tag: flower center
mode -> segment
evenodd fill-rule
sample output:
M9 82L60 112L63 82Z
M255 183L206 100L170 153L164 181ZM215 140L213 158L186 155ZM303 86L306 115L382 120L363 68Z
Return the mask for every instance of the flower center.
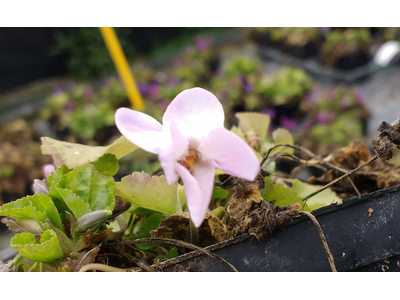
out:
M192 149L189 149L187 156L182 159L183 160L178 161L179 163L185 167L190 171L194 170L193 169L193 166L195 161L198 157L196 151Z

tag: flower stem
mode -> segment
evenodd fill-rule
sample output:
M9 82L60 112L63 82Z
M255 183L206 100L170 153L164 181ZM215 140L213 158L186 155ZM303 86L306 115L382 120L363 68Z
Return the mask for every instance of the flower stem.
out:
M199 231L197 227L194 224L190 218L190 239L192 244L197 245L198 245L199 241Z

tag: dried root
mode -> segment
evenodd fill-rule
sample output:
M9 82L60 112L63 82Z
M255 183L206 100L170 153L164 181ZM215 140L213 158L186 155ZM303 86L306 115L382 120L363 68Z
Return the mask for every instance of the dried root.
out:
M393 156L393 150L396 148L400 149L400 118L393 126L386 122L382 122L378 129L381 133L376 139L372 141L373 147L375 151L380 158L384 160L390 160Z
M296 204L283 207L275 206L262 198L260 191L264 186L264 177L261 174L252 182L240 179L235 179L235 192L230 202L225 208L226 216L226 226L231 238L246 233L253 235L260 241L264 239L268 235L276 228L298 214L301 208L300 204Z

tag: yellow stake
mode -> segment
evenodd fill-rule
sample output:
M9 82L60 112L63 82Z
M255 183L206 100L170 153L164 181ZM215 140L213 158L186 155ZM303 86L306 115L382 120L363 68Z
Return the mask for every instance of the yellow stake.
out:
M142 98L139 92L134 79L123 51L116 34L112 27L99 27L100 31L102 35L112 59L115 65L120 77L124 84L129 99L133 107L138 110L142 110L144 105Z

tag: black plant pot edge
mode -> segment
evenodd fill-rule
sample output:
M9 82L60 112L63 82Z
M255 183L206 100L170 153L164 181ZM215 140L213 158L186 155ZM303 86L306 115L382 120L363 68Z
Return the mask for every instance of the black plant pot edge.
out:
M254 248L255 244L261 245L268 243L269 237L273 236L276 231L285 231L290 228L294 228L298 225L307 223L314 227L311 223L308 217L303 215L299 217L294 218L277 229L271 236L267 237L265 241L259 243L253 236L246 234L231 239L205 248L210 251L216 251L216 254L220 255L232 263L235 267L239 267L229 259L234 259L232 253L222 253L226 249L236 247L240 250ZM328 215L332 215L336 212L344 211L347 208L355 206L361 203L369 204L369 202L382 198L386 198L400 192L400 185L365 194L360 197L357 196L343 200L343 204L339 205L332 205L313 211L312 213L316 218ZM194 251L180 256L161 263L159 266L164 267L166 271L175 271L177 265L181 265L181 269L189 266L189 262L193 263L201 266L201 271L229 271L226 267L222 266L218 261L211 259L198 251ZM338 270L343 271L356 270L361 267L372 264L387 258L400 254L400 243L398 250L391 253L386 253L380 257L371 260L366 263L359 263L352 266L347 265L343 267L339 266ZM273 271L329 271L330 269L322 244L315 228L313 229L316 239L320 243L319 247L322 253L321 265L325 265L319 270L308 269L302 270L289 270L285 269L281 270L278 269ZM368 215L367 210L361 210L361 214ZM272 270L255 270L250 268L250 271L270 271ZM400 204L400 197L398 194L398 201ZM329 245L329 240L327 235L328 243ZM323 228L325 226L321 224Z
M307 216L302 216L294 218L278 228L271 236L267 237L265 241L261 242L257 241L252 235L245 234L223 242L204 248L212 252L216 251L218 255L225 256L218 253L233 246L238 245L245 249L254 248L251 244L259 246L269 242L269 238L277 231L284 231L291 228L296 228L296 225L310 223L310 227L314 227ZM218 261L209 258L199 251L194 251L163 262L157 265L167 271L175 271L178 265L184 268L188 266L188 263L192 262L196 265L202 265L202 271L227 271L226 267L222 266ZM372 193L362 195L360 198L356 196L348 199L343 200L343 204L339 205L332 205L313 211L313 215L318 218L327 215L332 215L333 213L342 211L347 208L355 206L361 203L366 203L381 198L387 198L396 193L400 193L400 185L376 191ZM337 268L341 271L356 270L365 266L369 265L387 258L400 254L400 244L398 251L393 253L386 253L381 257L377 257L367 263L358 264L352 267ZM317 245L320 251L321 264L323 268L317 271L330 271L329 266L319 237L315 228L313 228L314 238L321 245ZM3 261L10 260L15 253L10 246L2 251L11 257L2 257ZM368 212L364 209L361 213L365 215ZM396 195L398 196L397 202L400 202L400 195ZM230 261L229 255L225 258ZM304 270L307 271L314 271L316 270ZM326 233L329 245L329 239ZM202 260L207 262L201 263ZM396 265L395 261L392 265ZM379 271L381 265L379 263ZM321 223L323 228L324 224ZM373 269L371 266L369 269Z

